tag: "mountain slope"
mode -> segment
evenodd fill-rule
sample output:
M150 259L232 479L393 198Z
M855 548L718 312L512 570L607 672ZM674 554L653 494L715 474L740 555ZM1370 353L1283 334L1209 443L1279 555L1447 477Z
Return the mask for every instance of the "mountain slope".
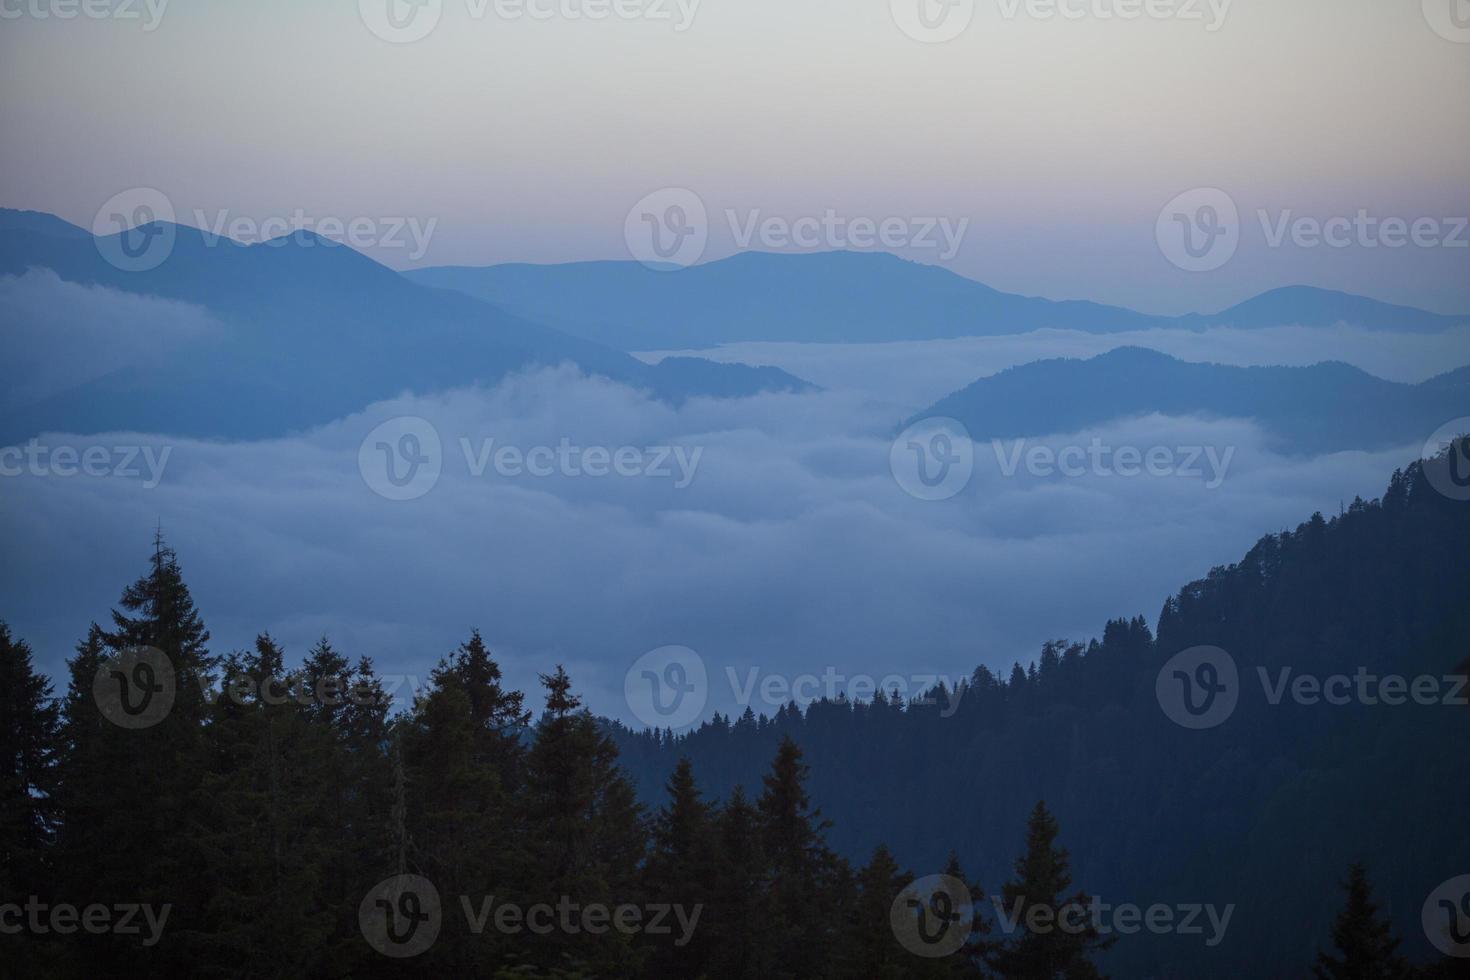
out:
M811 768L811 803L833 822L830 840L845 856L861 861L882 841L919 876L939 871L954 846L967 873L995 895L1024 839L1024 813L1041 798L1057 816L1078 887L1108 903L1230 906L1231 920L1216 946L1199 933L1124 935L1098 966L1114 977L1296 977L1328 939L1337 903L1334 887L1352 861L1365 860L1409 957L1423 961L1433 954L1420 923L1420 909L1433 888L1470 867L1470 837L1462 832L1470 788L1457 769L1470 727L1463 638L1470 625L1470 505L1439 494L1416 462L1394 477L1381 502L1357 501L1331 522L1316 515L1295 530L1266 536L1237 564L1217 568L1167 601L1153 631L1142 616L1109 622L1098 641L1048 644L1031 671L978 668L957 698L939 692L933 705L836 700L783 708L775 718L716 718L679 737L610 725L643 800L658 805L668 773L680 757L691 760L699 785L717 795L736 785L759 793L764 762L785 735L799 742ZM1191 730L1171 722L1158 680L1171 681L1173 656L1201 644L1222 649L1238 671L1233 710L1212 715L1213 727ZM1282 673L1318 680L1316 699L1270 696ZM1327 679L1341 675L1355 691L1359 672L1373 679L1368 696L1339 701ZM1399 695L1390 695L1389 677L1405 680Z
M1282 451L1316 453L1353 449L1378 449L1420 442L1444 422L1470 412L1470 371L1463 369L1414 385L1385 381L1348 365L1330 361L1308 367L1238 367L1181 361L1155 351L1126 346L1087 360L1059 359L1033 362L981 379L941 400L914 417L951 416L965 424L972 438L981 441L1074 432L1115 419L1154 414L1256 419Z
M1327 326L1343 323L1374 329L1410 332L1431 332L1470 322L1470 317L1448 316L1340 292L1304 286L1291 286L1269 291L1218 313L1198 315L1181 318L1182 325L1225 326L1243 328L1260 328L1280 325Z
M746 252L679 271L654 271L634 262L587 262L551 265L506 264L487 267L438 267L406 273L413 281L462 291L535 320L626 350L689 349L745 341L838 342L859 343L1015 334L1048 327L1099 333L1169 327L1331 325L1342 322L1385 331L1432 331L1470 322L1470 316L1444 316L1326 290L1297 287L1274 290L1219 313L1165 317L1084 301L1056 301L1005 293L937 266L907 261L885 253L832 252L795 254Z
M0 445L49 429L87 432L135 428L193 436L264 437L323 423L404 391L423 393L461 385L491 383L520 368L566 363L675 401L700 395L741 396L765 390L802 390L806 384L778 370L682 360L652 367L622 352L529 321L459 293L416 285L351 249L303 232L252 247L210 237L194 229L172 225L175 242L165 262L150 271L126 272L108 263L91 236L11 212L0 225L0 275L21 275L34 268L53 269L64 281L196 304L224 322L225 333L190 345L145 368L130 366L7 413L0 427ZM36 346L48 341L32 323L11 324ZM65 338L56 338L56 356L65 356Z
M873 342L1016 333L1048 326L1102 332L1167 325L1165 319L1088 302L1060 302L1003 293L938 267L911 262L883 253L840 252L784 254L750 252L678 271L654 271L633 262L595 262L560 265L506 265L483 268L433 268L406 274L416 282L458 289L558 327L624 349L698 348L740 341Z

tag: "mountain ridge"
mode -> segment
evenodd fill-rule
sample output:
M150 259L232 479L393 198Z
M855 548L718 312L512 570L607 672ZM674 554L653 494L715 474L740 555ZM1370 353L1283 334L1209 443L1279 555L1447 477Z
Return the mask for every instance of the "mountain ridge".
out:
M588 374L606 377L675 403L695 396L738 397L769 391L806 391L811 385L782 371L685 359L651 366L623 352L520 317L462 293L415 284L357 251L306 232L248 245L180 225L157 223L144 230L173 235L167 258L150 270L124 271L102 255L119 237L66 233L64 225L9 211L0 222L0 275L22 276L34 268L51 269L63 282L197 304L227 325L226 334L164 355L162 364L121 370L6 411L0 426L0 444L9 444L48 430L84 433L138 429L182 436L263 438L322 424L403 392L424 393L475 384L489 384L525 367L573 364ZM32 332L32 345L57 344L63 357L65 340Z
M512 263L487 266L440 266L403 273L413 281L457 289L560 328L628 350L691 349L747 341L836 342L856 343L1003 335L1052 328L1104 333L1163 328L1201 330L1218 325L1249 329L1278 325L1329 326L1341 322L1384 331L1434 332L1470 322L1470 315L1446 315L1311 286L1288 286L1269 290L1218 312L1163 316L1081 299L1059 300L1009 293L943 268L880 252L831 251L810 253L745 252L676 271L656 271L631 261L601 260L553 264Z
M1453 417L1470 414L1470 366L1455 369L1414 385L1389 381L1337 360L1306 366L1248 367L1185 361L1151 349L1125 345L1088 359L1052 358L1012 367L976 381L948 395L904 422L905 426L929 417L955 418L979 441L1039 436L1080 431L1113 421L1153 414L1253 419L1264 428L1273 449L1290 453L1320 453L1356 449L1375 450L1415 443Z

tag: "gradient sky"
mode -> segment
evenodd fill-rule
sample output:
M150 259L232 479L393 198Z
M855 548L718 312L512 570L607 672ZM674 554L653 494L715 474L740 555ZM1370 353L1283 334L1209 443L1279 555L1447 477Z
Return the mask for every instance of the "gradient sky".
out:
M973 23L947 44L921 44L897 28L888 0L701 0L688 30L657 20L471 17L466 0L445 0L438 28L418 43L388 44L369 31L354 0L174 0L151 33L139 21L37 18L26 11L56 0L0 0L0 50L0 205L51 211L85 226L108 197L136 185L162 189L188 224L195 209L261 218L302 210L316 217L438 220L422 265L627 258L623 223L634 201L666 185L695 189L712 214L708 260L732 251L724 210L794 218L833 209L844 217L968 217L968 236L948 267L1003 289L1055 297L1087 297L1159 312L1219 308L1266 288L1301 281L1444 311L1470 312L1470 248L1268 247L1256 213L1420 219L1470 215L1469 47L1436 34L1425 11L1441 0L1235 0L1215 32L1202 20L1122 20L1007 17L1002 0L977 0ZM1155 242L1155 221L1167 200L1196 186L1226 189L1242 212L1241 251L1219 271L1187 274L1167 262ZM410 265L403 249L369 250L395 268Z

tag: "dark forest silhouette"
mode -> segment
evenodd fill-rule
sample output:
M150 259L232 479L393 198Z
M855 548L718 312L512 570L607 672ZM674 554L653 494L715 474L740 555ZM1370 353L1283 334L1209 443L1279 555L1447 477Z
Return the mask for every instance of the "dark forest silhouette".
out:
M1229 722L1199 733L1172 725L1154 702L1154 676L1171 653L1204 643L1235 651L1245 688L1257 664L1325 674L1355 666L1412 676L1463 671L1470 509L1433 491L1419 462L1395 476L1384 498L1261 540L1243 561L1188 586L1166 604L1155 634L1141 617L1109 623L1101 641L1047 644L1037 662L1000 679L982 666L962 692L785 707L773 718L714 719L686 735L629 732L586 711L560 666L544 678L540 712L502 684L501 670L477 632L441 661L410 711L395 714L369 660L352 661L323 638L291 669L278 643L262 633L253 650L215 655L174 553L161 541L105 626L93 624L77 647L61 697L35 672L27 645L1 626L0 902L170 904L168 925L154 945L120 934L0 934L4 976L358 977L415 976L762 978L1201 976L1448 977L1467 960L1435 962L1409 927L1433 884L1470 869L1470 781L1464 780L1466 710L1437 706L1307 708L1244 697ZM1083 905L1096 893L1113 900L1236 903L1230 943L1206 950L1192 937L1002 927L994 911ZM681 945L665 934L473 931L458 896L508 902L700 905L699 922ZM432 881L444 905L437 941L411 960L386 957L367 942L358 912L380 881L409 873ZM954 907L913 888L936 873L958 882L980 921L962 945L942 957L917 955L900 940L894 906L946 918ZM171 692L172 704L156 722L131 728L98 708L113 670ZM274 679L314 697L262 698L259 684ZM161 650L168 660L138 674L129 650Z

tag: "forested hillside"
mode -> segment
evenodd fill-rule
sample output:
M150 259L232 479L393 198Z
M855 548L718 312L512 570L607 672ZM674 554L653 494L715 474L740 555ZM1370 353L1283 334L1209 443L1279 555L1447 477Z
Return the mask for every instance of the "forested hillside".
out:
M1119 976L1289 976L1325 939L1335 907L1334 883L1353 860L1367 862L1410 950L1422 957L1431 953L1419 922L1423 899L1442 880L1470 869L1470 781L1464 778L1470 723L1463 680L1470 643L1470 506L1436 492L1418 463L1395 475L1381 501L1355 501L1333 520L1316 514L1295 530L1265 536L1243 559L1185 587L1166 603L1153 630L1142 615L1109 622L1098 640L1048 643L1035 663L1000 676L981 666L961 692L934 692L933 704L815 702L804 712L791 705L769 718L717 718L685 736L618 731L623 756L647 799L672 760L688 756L703 786L758 785L759 766L783 737L797 740L813 766L811 793L834 822L831 841L844 854L861 856L882 840L915 869L941 870L950 849L985 884L1004 879L1029 806L1043 797L1061 820L1080 880L1103 896L1140 903L1234 903L1237 909L1224 942L1208 950L1198 938L1145 936L1121 944L1102 961ZM1214 728L1187 731L1166 717L1155 691L1160 670L1172 656L1200 644L1223 648L1237 665L1241 692L1234 713ZM1436 703L1362 704L1355 681L1350 704L1297 704L1288 687L1273 705L1285 667L1292 685L1302 675L1435 677Z
M176 556L161 540L105 625L92 624L77 647L63 692L36 673L27 644L0 625L0 836L0 973L7 977L353 977L402 976L767 978L1304 976L1315 960L1326 977L1402 977L1400 954L1436 977L1467 961L1436 960L1417 918L1427 895L1470 866L1463 673L1470 510L1433 489L1419 463L1396 475L1384 498L1264 539L1241 561L1183 589L1161 612L1156 637L1141 617L1112 622L1096 642L1047 644L1037 662L1001 678L982 668L960 692L935 691L932 704L824 702L767 719L715 720L682 737L612 728L583 708L560 666L545 675L539 704L503 686L500 668L477 632L442 660L410 710L395 714L370 661L351 659L323 638L296 667L265 633L250 651L215 653ZM1286 666L1298 674L1358 673L1444 679L1435 699L1389 704L1271 704L1253 675ZM1174 724L1157 678L1169 658L1201 643L1224 648L1239 669L1238 704L1206 729ZM1192 928L1118 930L1092 903L1200 910Z

